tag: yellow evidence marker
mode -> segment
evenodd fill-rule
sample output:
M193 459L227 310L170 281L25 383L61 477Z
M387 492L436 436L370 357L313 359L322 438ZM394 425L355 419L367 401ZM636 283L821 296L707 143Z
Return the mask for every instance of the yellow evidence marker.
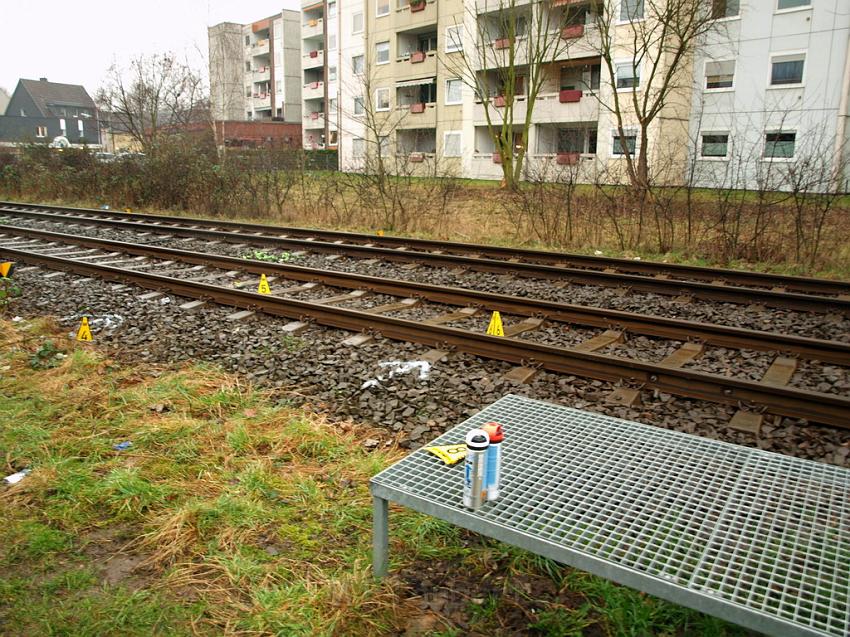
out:
M262 294L271 294L270 287L265 274L261 274L261 276L258 287L257 293Z
M76 339L78 341L82 341L89 342L93 340L91 331L89 326L87 317L83 317L79 328L77 332Z
M14 265L14 262L2 262L0 265L0 277L6 278L10 275Z
M466 444L455 444L457 445L435 446L426 447L425 450L435 455L442 460L443 460L446 465L451 465L455 464L466 457L467 453L467 448Z
M493 311L491 319L489 325L486 332L487 335L504 337L504 331L502 322L499 311Z

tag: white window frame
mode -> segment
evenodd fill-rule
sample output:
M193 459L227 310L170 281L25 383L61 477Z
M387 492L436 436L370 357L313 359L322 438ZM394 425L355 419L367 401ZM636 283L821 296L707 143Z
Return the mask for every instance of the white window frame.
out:
M767 129L763 132L762 139L762 147L761 160L767 162L796 162L796 153L798 148L797 129L791 130L771 129ZM772 134L788 134L792 132L795 136L794 141L794 154L790 157L769 157L765 155L765 152L767 144L767 135Z
M375 55L376 65L382 65L389 64L391 59L390 50L390 41L383 41L381 42L375 42ZM381 62L379 59L378 47L386 43L387 49L387 57L386 61Z
M630 87L618 87L618 68L623 65L627 65L631 69L634 64L634 60L615 60L614 65L615 77L613 78L614 82L614 88L618 93L623 92L632 92L641 89L641 69L639 64L636 69L637 73L636 80L637 78L637 85Z
M363 33L364 27L364 13L361 11L352 14L352 35ZM357 31L357 20L358 16L360 20L360 27Z
M387 112L391 110L391 102L390 87L380 87L375 89L375 112ZM382 109L380 106L381 101L379 96L382 92L386 92L387 97L386 101L388 106Z
M738 13L734 15L716 18L712 21L717 22L721 22L737 20L741 20L741 4L747 0L739 0Z
M457 24L446 27L445 32L445 36L444 49L445 53L462 52L463 50L463 24ZM457 32L457 39L450 38L449 34L452 30ZM450 48L450 43L455 43L457 48Z
M390 0L376 0L376 8L375 13L376 17L384 17L390 15ZM380 11L382 2L386 2L386 12L382 13Z
M700 161L729 161L729 152L731 144L731 133L727 130L704 130L699 133L699 150L697 158ZM727 135L727 144L726 153L723 157L717 156L704 156L702 152L703 146L703 137L706 135Z
M737 60L734 58L730 58L726 59L708 59L704 61L703 68L703 92L711 93L730 92L735 90L735 80L737 73ZM707 85L708 76L707 71L707 67L709 63L723 63L726 62L732 62L734 66L732 76L733 74L732 87L708 88Z
M461 78L449 78L445 80L445 88L444 105L448 106L451 105L461 105L463 102L463 84ZM456 101L449 101L449 82L456 82L460 84L459 99Z
M78 132L80 136L84 135L84 122L81 118L78 121Z
M59 126L63 136L67 134L66 121L64 118L60 118L59 121Z
M619 136L619 132L617 128L613 128L610 132L611 150L610 156L615 159L625 158L625 153L622 152L621 145L614 139ZM635 147L631 154L633 158L639 153L640 141L638 131L632 128L624 128L624 136L629 137L633 135L635 138ZM597 140L597 153L598 151L598 138Z
M363 96L355 96L353 99L353 108L352 112L354 116L361 116L365 114L365 100ZM360 107L360 109L358 113L358 103Z
M45 138L47 137L48 131L47 126L37 126L36 137L39 138Z
M793 7L782 9L779 8L779 0L776 0L774 13L778 14L782 14L795 12L808 10L812 10L812 2L813 1L809 0L809 4Z
M646 8L646 0L640 0L642 3L642 16L638 18L628 19L622 19L622 13L623 5L626 0L620 0L617 7L616 22L617 25L621 25L639 22L645 20Z
M771 90L795 88L800 88L805 86L806 76L808 65L808 50L793 50L791 51L783 51L770 53L769 58L767 82L767 89ZM803 74L799 83L791 84L780 84L776 85L772 84L772 71L774 62L774 58L781 57L787 57L790 56L803 56Z
M365 55L359 54L351 57L352 63L352 71L354 74L361 75L365 72ZM357 66L355 60L359 59L361 67L360 70L357 70Z
M365 157L366 153L365 142L365 138L356 137L352 139L352 157L360 158L361 157ZM360 141L359 147L360 146L359 153L357 147Z
M452 130L450 131L444 131L443 150L443 157L463 157L463 135L462 130ZM458 154L448 154L447 151L448 146L447 139L450 135L458 137Z
M377 145L378 151L381 157L389 157L391 149L391 141L389 135L383 135L378 137Z
M337 67L335 66L328 66L328 83L337 81Z

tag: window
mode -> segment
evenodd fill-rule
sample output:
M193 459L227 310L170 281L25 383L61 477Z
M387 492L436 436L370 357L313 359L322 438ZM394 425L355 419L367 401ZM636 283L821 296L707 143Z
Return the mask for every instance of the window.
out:
M446 82L446 87L445 104L448 105L462 104L462 83L460 79L448 79Z
M378 146L380 155L383 156L388 156L389 154L390 141L389 136L381 136L377 139L379 140Z
M245 38L245 46L249 46L250 44L250 36L246 35Z
M449 131L444 133L443 157L460 157L462 154L462 131Z
M712 0L712 18L716 19L720 19L739 16L740 10L740 0Z
M37 128L36 137L43 138L47 136L47 127L45 126L38 126Z
M777 10L795 9L796 8L809 7L811 4L811 0L778 0L777 6Z
M773 133L766 133L764 155L765 158L793 158L795 151L796 132L775 132Z
M376 64L385 64L389 63L389 41L376 43Z
M354 98L354 115L361 115L365 113L364 100L363 96L359 96Z
M388 15L390 11L390 0L376 0L376 16L380 17Z
M390 108L390 88L378 88L375 93L376 97L376 111L388 111Z
M352 19L352 34L358 34L363 32L364 23L363 18L363 12L358 12L353 14Z
M332 115L336 113L337 111L337 106L338 102L336 98L331 98L329 102L329 114Z
M643 19L644 15L644 0L621 0L620 11L620 22L626 22L636 20Z
M355 74L361 74L364 72L365 64L365 59L363 55L352 56L352 69Z
M587 153L592 154L596 154L597 150L597 129L588 129L588 144Z
M276 80L276 92L278 93L282 93L282 81L280 80Z
M336 17L337 11L337 9L336 2L332 2L328 4L328 9L329 17L332 18Z
M336 48L336 34L329 34L328 37L328 49L331 50L335 50Z
M565 128L563 129L558 129L558 134L557 149L558 153L580 153L584 152L584 145L586 134L584 129L580 128Z
M708 61L705 65L705 90L711 90L732 88L733 84L735 68L735 60L729 60L727 61Z
M249 72L251 71L251 65L250 61L246 61L248 62L245 62L245 70Z
M66 120L62 117L59 121L59 126L61 130L61 132L64 136L66 133Z
M804 53L799 54L781 55L773 56L771 60L771 71L770 86L782 86L802 84L803 80L805 57Z
M729 133L702 133L701 157L708 158L727 158L728 150Z
M462 37L463 37L462 25L457 25L455 26L451 26L446 29L445 53L463 51Z
M84 135L84 124L83 120L78 120L78 132L81 137Z
M365 140L362 138L354 138L352 141L352 155L355 157L363 157L365 154Z
M640 74L639 69L635 68L633 62L620 63L615 65L616 79L616 87L618 90L623 89L635 89L639 87L640 81Z
M636 148L636 134L625 134L622 138L615 132L612 137L612 155L617 156L624 156L623 143L624 143L630 155L634 155Z
M336 81L337 77L337 68L334 66L328 68L328 82L332 82Z

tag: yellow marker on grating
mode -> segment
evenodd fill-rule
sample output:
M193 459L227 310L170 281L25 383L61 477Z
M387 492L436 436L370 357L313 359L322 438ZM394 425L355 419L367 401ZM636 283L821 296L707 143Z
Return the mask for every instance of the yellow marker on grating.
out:
M502 322L499 311L493 311L491 319L486 332L487 335L504 337L504 331Z
M76 341L82 341L89 342L93 340L92 334L89 326L87 317L83 317L79 328L76 337Z
M457 445L437 446L430 446L425 448L425 450L435 455L442 460L448 465L453 465L466 457L467 453L467 448L466 444L455 444Z
M6 278L10 275L14 265L14 262L2 262L0 265L0 277Z
M262 294L271 294L270 287L265 274L261 274L261 276L258 287L257 293Z

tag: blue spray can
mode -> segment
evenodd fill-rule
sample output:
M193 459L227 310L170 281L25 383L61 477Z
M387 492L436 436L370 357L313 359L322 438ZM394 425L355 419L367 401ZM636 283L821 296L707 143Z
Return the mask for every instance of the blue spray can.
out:
M488 435L490 444L486 453L486 500L491 501L498 499L500 493L501 453L501 444L504 439L503 428L501 424L494 422L489 422L481 427Z
M483 429L473 429L466 435L467 454L465 459L464 476L463 503L465 507L475 510L481 507L486 498L486 453L489 446L489 436Z

